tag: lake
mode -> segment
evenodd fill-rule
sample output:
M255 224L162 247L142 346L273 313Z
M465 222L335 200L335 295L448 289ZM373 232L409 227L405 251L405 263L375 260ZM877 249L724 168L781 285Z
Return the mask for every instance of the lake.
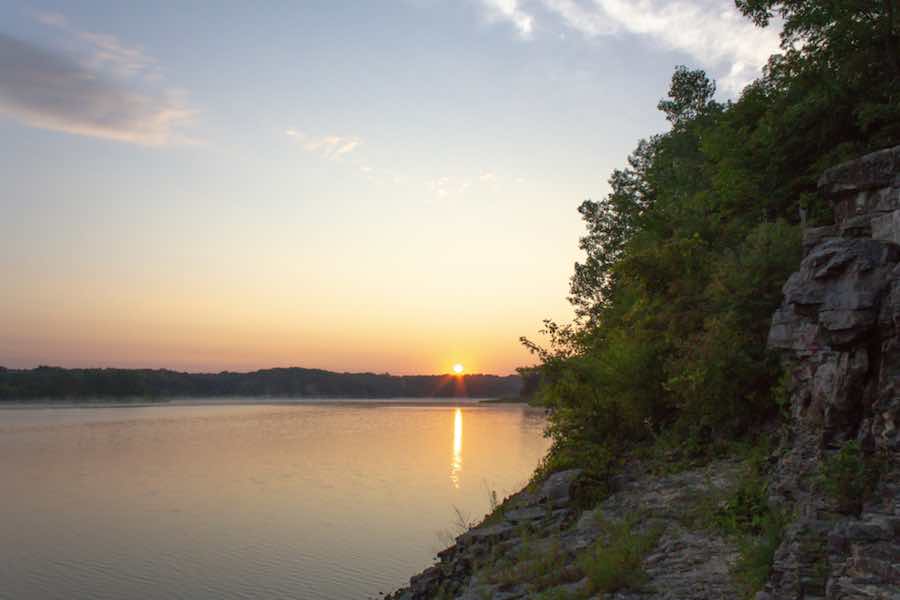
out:
M0 594L2 600L99 599L361 599L392 591L429 564L455 531L456 509L469 519L480 518L489 508L490 489L502 497L523 486L547 449L543 412L518 405L447 404L436 403L204 404L87 408L7 408L0 410Z

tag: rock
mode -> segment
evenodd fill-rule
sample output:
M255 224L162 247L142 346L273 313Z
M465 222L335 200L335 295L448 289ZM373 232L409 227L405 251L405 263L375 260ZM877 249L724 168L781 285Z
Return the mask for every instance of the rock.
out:
M810 250L824 241L838 236L838 229L834 226L823 226L825 227L807 228L803 233L802 243L804 251L802 255L806 256Z
M504 518L512 524L516 524L540 520L548 518L549 516L547 509L540 506L533 506L523 508L515 509L508 511L504 514Z
M501 523L499 524L472 529L457 537L457 546L463 547L479 543L485 543L492 544L507 539L513 535L515 528L507 523Z
M871 221L872 239L890 242L897 244L900 243L900 210L894 210L888 213L874 217Z
M869 154L859 159L843 163L826 171L819 179L818 186L821 193L832 203L836 210L841 209L841 214L862 212L871 208L871 190L895 188L896 176L900 171L900 146ZM864 196L859 195L866 192Z
M770 600L883 598L900 599L900 545L898 487L900 476L897 427L900 417L900 228L900 146L869 155L827 171L819 181L820 190L833 205L839 239L827 232L811 230L804 237L804 260L784 286L784 302L773 316L768 345L784 353L792 360L791 432L770 482L770 499L792 507L798 518L785 532L784 541L776 553L769 582L761 596ZM867 451L882 454L888 467L877 490L858 516L840 514L834 501L813 484L829 448L836 448L850 440L859 440Z
M568 506L571 501L575 486L579 479L583 474L583 470L579 469L571 469L552 474L541 486L538 496L539 502L544 503L549 503L552 507L557 508Z

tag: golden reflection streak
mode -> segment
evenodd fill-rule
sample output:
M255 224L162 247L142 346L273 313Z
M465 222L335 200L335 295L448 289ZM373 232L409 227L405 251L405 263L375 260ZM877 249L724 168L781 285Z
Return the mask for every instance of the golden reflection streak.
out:
M453 452L452 457L450 478L454 487L459 489L460 475L462 468L462 438L463 428L462 413L460 408L456 408L454 417Z

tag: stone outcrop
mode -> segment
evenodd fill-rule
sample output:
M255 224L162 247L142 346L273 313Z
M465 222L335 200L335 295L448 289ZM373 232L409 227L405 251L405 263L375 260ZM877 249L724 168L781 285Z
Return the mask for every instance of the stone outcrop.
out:
M461 600L545 598L605 598L609 600L685 600L692 599L731 600L739 597L731 572L739 553L733 541L703 527L692 527L690 515L700 499L717 497L736 483L742 465L732 461L720 461L705 467L662 476L641 472L634 464L616 478L614 491L590 510L585 510L591 503L585 488L590 483L578 469L553 474L537 491L524 490L509 500L489 521L460 535L454 545L439 553L436 564L410 580L410 586L394 593L387 600L420 600L452 597ZM605 539L605 524L621 523L638 515L637 533L654 528L660 535L642 563L648 581L638 590L622 590L608 594L592 593L588 577L580 568L577 560Z
M456 538L456 543L439 553L437 564L410 579L410 586L388 596L386 600L428 600L439 597L456 598L520 598L524 596L525 585L480 584L474 576L482 565L486 565L505 555L513 556L524 547L524 537L546 539L571 527L577 514L579 495L583 482L583 471L576 469L554 473L536 490L525 489L503 503L505 507L479 526L470 529Z
M900 439L897 428L900 423L900 146L865 156L827 171L819 181L820 191L833 206L835 225L807 230L804 234L804 257L799 270L784 284L784 302L773 317L768 346L783 351L791 370L791 425L783 453L778 461L770 487L770 501L788 507L797 515L776 555L772 578L758 599L900 599ZM855 439L867 455L880 458L887 467L873 496L856 515L842 515L834 499L826 496L815 481L823 462L841 446Z

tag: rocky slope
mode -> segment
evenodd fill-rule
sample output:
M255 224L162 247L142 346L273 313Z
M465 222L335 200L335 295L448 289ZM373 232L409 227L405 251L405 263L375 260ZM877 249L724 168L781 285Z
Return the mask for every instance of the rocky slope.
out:
M790 372L788 418L779 449L769 457L768 501L789 519L764 588L755 600L900 600L900 353L900 150L897 146L827 170L820 181L820 190L834 207L835 225L805 230L803 262L784 286L784 302L773 317L768 346L782 352ZM739 483L743 466L734 461L721 461L666 477L652 474L633 462L612 484L599 505L592 501L593 482L578 470L556 473L535 490L522 490L483 524L461 535L454 545L439 554L439 561L389 598L393 600L517 598L610 598L621 600L735 599L747 594L735 582L734 569L739 552L734 539L724 537L697 517L697 511L713 512ZM849 498L835 493L847 472L836 471L831 488L822 481L832 463L854 468L848 482L862 477L872 485ZM858 462L835 463L836 457Z
M600 597L594 580L598 574L583 560L615 536L622 537L622 523L628 526L627 536L648 536L651 541L643 553L641 589L602 596L619 600L695 598L729 599L738 597L730 572L738 554L734 544L717 534L694 525L696 511L706 498L715 497L733 484L741 467L735 462L725 461L667 476L654 476L631 469L613 482L615 491L589 511L583 508L590 503L592 484L578 469L556 473L535 490L524 490L509 500L494 519L459 536L455 545L441 552L437 564L411 579L410 586L388 597L392 600L421 600L437 598L458 598L466 600L536 598L577 598Z

